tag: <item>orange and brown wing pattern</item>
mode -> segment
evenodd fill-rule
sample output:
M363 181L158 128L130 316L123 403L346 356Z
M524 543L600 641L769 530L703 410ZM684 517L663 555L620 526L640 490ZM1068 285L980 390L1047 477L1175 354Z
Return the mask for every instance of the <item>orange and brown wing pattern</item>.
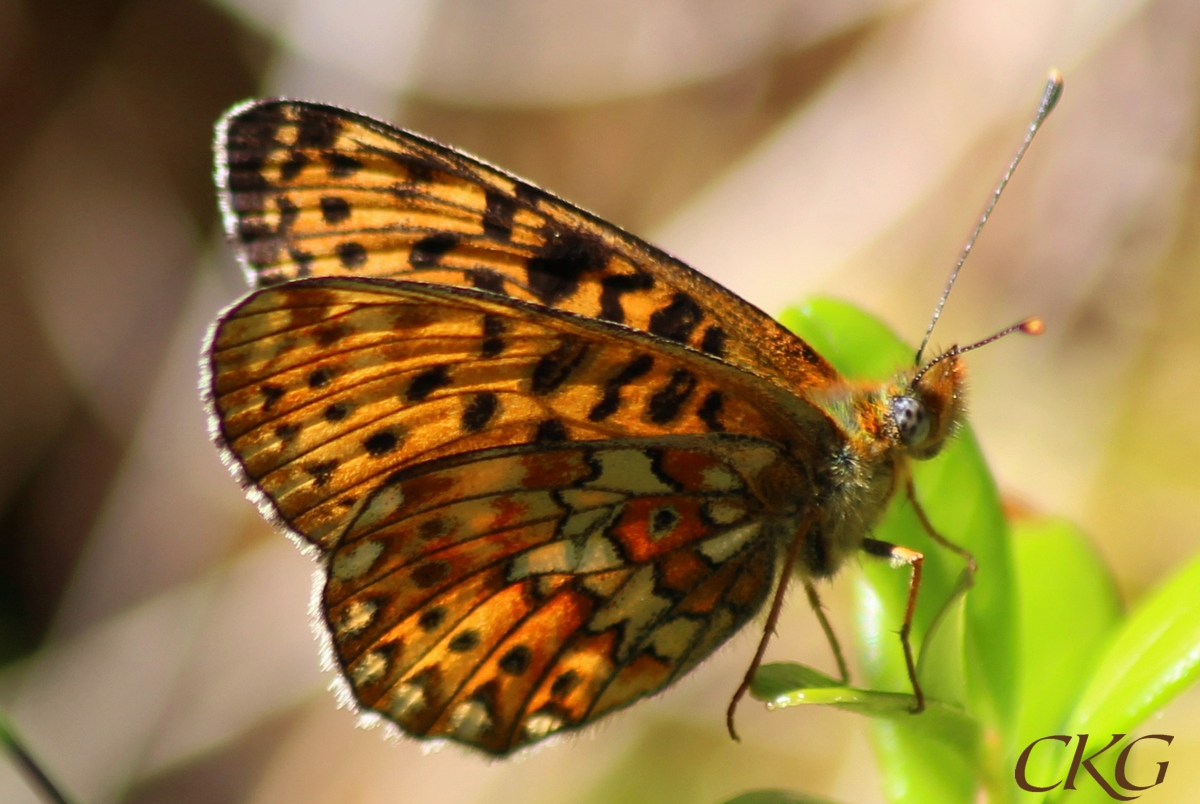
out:
M634 328L722 359L796 392L828 382L836 376L826 361L764 313L658 249L524 181L469 156L374 119L329 106L297 101L263 100L235 107L217 125L217 177L228 232L258 287L309 276L342 275L393 277L478 289Z
M429 462L399 472L362 502L329 558L322 608L336 658L358 706L386 717L414 736L451 739L502 755L559 731L575 728L661 689L713 651L756 612L775 582L781 538L796 528L794 516L758 490L764 475L797 472L778 445L749 437L713 434L704 437L670 436L496 448Z
M753 376L693 351L636 331L468 289L377 279L319 278L292 282L256 291L225 313L215 326L208 351L208 393L216 436L269 513L322 551L332 548L355 505L398 469L447 456L516 444L546 445L637 436L748 434L776 443L795 455L819 448L806 440L826 432L829 423L815 409Z

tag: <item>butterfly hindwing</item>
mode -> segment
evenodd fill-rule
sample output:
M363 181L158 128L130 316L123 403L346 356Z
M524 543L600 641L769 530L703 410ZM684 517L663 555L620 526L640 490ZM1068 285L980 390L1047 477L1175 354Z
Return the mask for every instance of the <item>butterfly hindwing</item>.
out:
M777 445L754 438L722 434L503 447L428 462L401 471L360 503L331 555L322 605L336 658L359 706L387 717L415 736L451 738L500 755L563 729L573 728L661 689L700 661L752 616L774 584L781 534L795 527L794 512L758 495L763 473L796 471Z
M257 286L298 278L328 275L383 276L480 289L644 331L722 359L797 392L808 383L830 381L836 374L821 357L760 310L658 249L520 179L462 153L371 118L329 106L298 101L266 100L237 106L217 124L217 173L228 232Z
M266 495L272 514L309 542L327 550L357 503L397 469L441 457L514 444L549 444L636 436L746 434L783 444L797 452L817 445L797 440L797 432L821 433L826 421L814 410L758 378L683 347L627 329L467 289L385 280L325 278L297 281L257 291L227 312L216 325L209 352L210 396L217 435L250 484ZM798 432L796 421L812 425Z

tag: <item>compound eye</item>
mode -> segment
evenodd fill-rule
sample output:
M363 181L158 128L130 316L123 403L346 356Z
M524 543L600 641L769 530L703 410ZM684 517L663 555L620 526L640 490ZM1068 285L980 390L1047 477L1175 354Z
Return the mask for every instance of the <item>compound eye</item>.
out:
M906 446L911 447L921 444L928 437L930 430L930 418L926 407L917 399L905 396L892 397L891 406L893 419L897 427L902 443Z

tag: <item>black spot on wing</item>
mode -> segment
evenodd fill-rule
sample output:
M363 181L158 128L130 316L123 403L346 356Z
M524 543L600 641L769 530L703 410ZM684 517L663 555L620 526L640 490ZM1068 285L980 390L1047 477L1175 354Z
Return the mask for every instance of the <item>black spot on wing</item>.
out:
M297 278L304 278L311 275L311 265L314 259L314 255L310 252L293 246L288 249L289 256L296 265L297 273Z
M657 391L651 398L648 405L648 414L651 421L657 424L666 424L678 416L683 405L693 392L697 384L697 377L690 372L682 369L676 369L672 374L667 386Z
M550 419L539 423L534 437L534 441L539 444L559 442L568 440L569 434L562 422L556 419Z
M668 305L652 314L649 323L649 331L653 334L681 343L686 342L702 317L702 310L692 297L685 292L676 292Z
M446 232L441 232L424 237L413 245L409 255L409 263L415 268L421 268L436 265L439 259L458 244L459 240L456 235Z
M505 344L504 340L500 337L505 331L505 323L501 317L493 315L485 315L482 321L483 339L481 349L482 356L486 358L496 357L503 351Z
M310 388L321 388L327 386L333 376L328 368L322 367L314 370L308 375L307 381Z
M469 269L463 273L471 282L472 287L501 295L508 295L504 287L505 281L504 277L497 272L485 269Z
M622 274L603 277L601 283L602 287L600 299L600 318L606 320L617 323L625 323L626 318L621 299L623 295L628 293L648 290L652 288L654 284L653 277L643 272L639 271L632 274Z
M399 443L399 439L397 435L390 430L382 430L364 439L363 446L372 457L379 457L393 451Z
M446 614L446 609L442 606L434 606L422 612L418 620L419 627L428 632L434 630L444 621Z
M499 668L508 675L519 676L527 671L531 663L533 655L531 649L525 645L516 645L509 649L501 658L498 663Z
M349 325L335 323L315 328L313 331L313 338L321 347L329 347L346 336L352 334L353 330Z
M433 392L452 383L446 365L438 365L428 369L415 377L411 380L405 391L405 397L408 402L418 402L424 400Z
M451 566L448 561L438 559L428 561L416 567L413 571L411 576L414 584L419 588L429 588L445 579L450 574Z
M335 225L348 219L351 214L350 205L345 199L337 196L322 196L319 202L323 218L326 224L331 225Z
M464 429L469 432L476 432L482 429L489 422L496 412L498 407L498 399L495 393L489 392L481 392L474 396L463 412L461 422Z
M284 395L285 391L281 386L270 384L264 384L259 388L264 398L264 402L262 408L262 412L269 412L280 398Z
M408 185L420 183L428 184L434 182L434 173L442 168L441 162L420 153L394 151L387 149L371 147L365 147L364 151L381 155L389 159L404 169ZM392 189L397 195L412 194L411 186L407 188L401 185Z
M725 346L727 338L727 334L721 327L714 325L710 325L705 330L701 345L701 350L716 357L723 357L725 353Z
M308 465L304 467L305 471L313 477L315 484L319 487L327 484L333 472L337 467L339 463L335 458L321 463Z
M338 402L329 405L323 413L323 418L327 421L332 423L344 420L350 411L346 403Z
M428 541L441 536L445 535L451 531L454 526L450 521L442 517L436 517L438 518L428 519L421 524L418 529L418 536L423 540Z
M283 182L289 182L296 178L310 162L309 158L303 151L294 150L290 152L288 159L280 166L280 180Z
M290 423L284 423L276 426L274 432L281 442L286 442L295 437L299 430L297 425Z
M531 389L534 394L541 395L548 394L561 386L584 359L588 351L588 344L577 336L563 335L555 349L541 357L535 366L531 378Z
M551 697L556 698L561 698L565 697L573 690L577 687L581 679L578 673L574 670L567 670L558 676L551 685L550 692Z
M335 252L343 267L349 270L356 269L366 262L367 254L365 247L356 242L350 241L339 243L335 248Z
M495 240L506 241L512 237L513 217L517 207L515 199L495 190L488 190L485 195L486 205L482 222L484 235Z
M726 429L719 418L723 407L723 396L721 392L714 390L707 395L696 414L711 432L721 432Z
M363 167L363 163L359 159L344 153L336 151L322 153L322 157L326 163L328 175L332 178L346 178L351 176Z
M290 231L298 217L300 211L297 205L290 200L286 195L279 195L275 197L275 202L279 213L278 224L275 234L280 237L284 236Z
M653 358L647 354L642 354L637 356L625 366L615 375L606 381L602 398L591 410L588 415L590 421L599 422L616 412L620 406L620 392L622 388L648 373L653 365Z
M309 107L299 107L299 113L297 137L295 145L299 148L327 149L332 147L341 131L343 123L338 115L325 110Z
M469 651L477 646L481 640L478 631L472 629L468 629L460 632L451 639L448 645L449 649L453 652L461 653Z
M539 253L528 261L526 268L527 282L532 291L543 304L552 305L574 294L584 274L602 269L607 261L608 251L599 242L573 233L554 230Z

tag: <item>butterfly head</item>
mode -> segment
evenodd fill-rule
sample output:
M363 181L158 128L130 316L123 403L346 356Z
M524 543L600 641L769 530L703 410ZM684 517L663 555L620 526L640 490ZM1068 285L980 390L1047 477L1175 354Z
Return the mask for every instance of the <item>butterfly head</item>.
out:
M965 369L961 355L1016 332L1032 335L1041 334L1045 326L1040 318L1031 317L984 339L964 347L954 346L914 371L910 379L898 383L898 390L889 397L891 414L900 442L910 457L921 460L935 457L959 425L964 415Z
M913 374L912 379L898 386L898 392L890 397L890 412L903 448L911 458L922 460L931 458L938 454L948 438L956 429L963 418L965 390L965 367L957 350L953 349Z

